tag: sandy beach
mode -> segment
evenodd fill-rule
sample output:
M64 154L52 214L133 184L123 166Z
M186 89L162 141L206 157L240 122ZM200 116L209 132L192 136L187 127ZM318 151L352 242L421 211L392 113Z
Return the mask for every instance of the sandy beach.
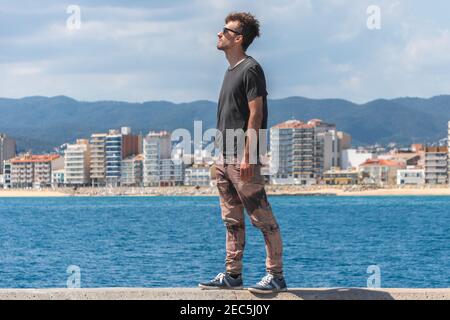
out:
M122 188L78 188L76 191L70 188L48 189L0 189L0 197L55 197L78 196L218 196L217 187L203 187L197 188L189 186L179 186L177 187L152 187L140 188L136 187ZM450 187L434 186L412 187L412 186L376 188L377 187L355 186L284 186L266 185L266 190L269 196L295 195L302 196L313 196L317 195L338 196L450 196Z
M46 190L38 190L18 189L0 189L0 197L63 197L68 195L62 192L54 191L53 191L45 189Z

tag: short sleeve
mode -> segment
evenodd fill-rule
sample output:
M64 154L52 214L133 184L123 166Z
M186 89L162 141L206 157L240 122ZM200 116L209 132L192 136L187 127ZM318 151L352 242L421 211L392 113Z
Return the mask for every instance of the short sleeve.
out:
M260 96L264 97L268 94L266 90L266 83L264 73L261 67L256 65L247 69L244 75L244 85L247 97L247 101L251 101L255 99Z

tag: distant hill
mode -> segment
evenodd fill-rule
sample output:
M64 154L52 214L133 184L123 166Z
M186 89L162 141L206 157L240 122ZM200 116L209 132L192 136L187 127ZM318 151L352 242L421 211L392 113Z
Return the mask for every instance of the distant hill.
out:
M165 101L155 101L140 103L132 103L116 101L102 101L92 102L78 101L65 96L49 97L36 96L19 99L0 98L0 132L16 138L19 151L31 149L35 152L46 152L65 143L72 143L78 138L88 138L93 132L105 132L109 129L130 126L135 133L147 134L149 130L164 130L171 131L177 128L185 128L193 131L193 120L203 120L203 130L215 127L217 103L209 101L198 101L177 104ZM336 124L338 129L351 134L354 145L395 142L401 144L434 142L447 136L447 123L450 119L450 95L444 95L427 99L417 98L400 98L389 100L376 100L363 104L356 104L342 99L310 99L302 97L292 97L276 100L269 100L269 126L291 119L306 120L317 118Z

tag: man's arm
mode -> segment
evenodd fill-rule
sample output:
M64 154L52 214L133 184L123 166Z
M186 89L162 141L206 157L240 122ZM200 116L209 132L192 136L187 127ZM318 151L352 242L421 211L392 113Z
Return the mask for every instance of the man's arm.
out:
M255 159L250 157L250 146L255 146L256 148L259 136L259 130L262 126L263 114L263 98L260 96L253 100L248 102L250 113L247 130L254 131L247 135L243 159L241 163L240 172L240 176L242 181L247 181L251 179L253 175L254 163L250 164L250 160L254 160ZM256 158L258 155L258 149L257 151Z

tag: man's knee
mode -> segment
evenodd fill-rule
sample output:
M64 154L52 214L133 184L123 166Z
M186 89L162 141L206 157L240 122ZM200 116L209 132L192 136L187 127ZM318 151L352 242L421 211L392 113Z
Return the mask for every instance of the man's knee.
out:
M279 226L273 215L271 210L263 209L255 209L250 215L252 225L264 232L274 232L278 230Z
M223 217L222 220L225 226L229 229L237 231L245 228L245 222L237 219L227 217Z
M275 222L271 223L267 223L258 221L252 221L253 226L254 226L259 229L264 233L271 233L275 232L279 230L279 225Z

